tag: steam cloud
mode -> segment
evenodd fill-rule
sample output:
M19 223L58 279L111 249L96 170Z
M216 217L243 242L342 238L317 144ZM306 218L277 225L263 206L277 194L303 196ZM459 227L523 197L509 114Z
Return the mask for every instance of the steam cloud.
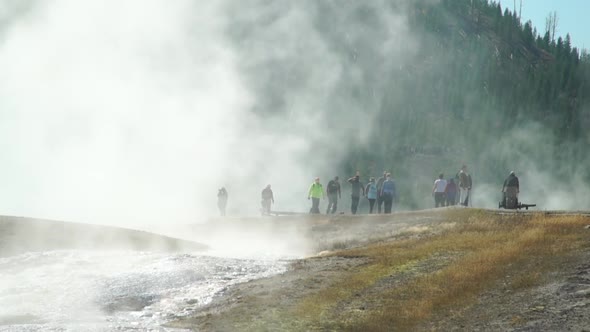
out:
M6 2L0 49L0 126L3 145L1 213L102 223L155 222L192 222L215 213L216 189L225 185L230 191L230 212L245 214L258 212L260 191L268 182L274 186L278 210L297 210L306 207L306 190L314 176L332 177L349 144L365 144L386 83L378 72L398 65L416 49L408 40L404 17L380 9L386 2L368 4L306 1L294 3L286 1L215 2L107 1L84 2L61 0L50 2ZM367 25L345 25L351 15L366 15ZM358 95L362 84L374 86L372 95ZM345 44L337 45L326 34L342 34ZM325 21L327 11L336 22ZM335 22L338 29L326 29Z

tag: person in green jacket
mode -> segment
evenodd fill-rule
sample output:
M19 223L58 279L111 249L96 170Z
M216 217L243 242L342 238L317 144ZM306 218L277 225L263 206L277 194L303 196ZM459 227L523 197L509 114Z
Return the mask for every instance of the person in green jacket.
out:
M325 195L322 184L320 182L320 178L316 176L315 180L310 187L308 193L308 199L312 198L312 206L310 210L311 215L312 214L320 214L319 206L320 200L321 198L325 198Z

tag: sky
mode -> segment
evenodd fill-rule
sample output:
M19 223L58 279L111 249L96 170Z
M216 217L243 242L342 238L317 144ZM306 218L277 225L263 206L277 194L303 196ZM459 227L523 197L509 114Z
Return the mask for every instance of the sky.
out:
M525 22L531 20L534 26L540 34L543 34L545 29L545 20L550 12L556 11L558 18L557 35L564 36L569 32L573 46L583 49L590 49L590 21L587 20L587 14L590 10L590 1L586 0L522 0L522 21ZM511 11L514 6L514 0L499 0L503 9L508 7ZM521 0L516 0L517 11Z

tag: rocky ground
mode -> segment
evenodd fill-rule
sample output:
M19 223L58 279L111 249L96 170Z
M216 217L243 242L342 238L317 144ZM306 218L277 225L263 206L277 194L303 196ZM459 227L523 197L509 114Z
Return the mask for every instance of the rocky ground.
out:
M331 285L350 270L366 263L364 258L329 255L329 249L344 249L378 241L395 241L404 238L426 236L453 227L453 223L443 218L433 210L421 212L396 214L387 218L379 216L365 218L357 217L354 223L350 223L351 217L343 216L313 221L308 224L319 241L323 238L324 252L316 256L294 261L289 271L275 277L248 282L226 290L195 315L173 322L170 326L186 328L197 331L283 331L310 330L309 326L302 322L283 320L277 312L287 310L294 310L300 301ZM515 291L513 287L505 286L515 282L508 274L494 287L487 289L474 301L448 311L417 326L416 330L435 331L590 331L590 251L571 252L565 259L561 257L550 263L554 268L548 273L540 277L539 285ZM342 310L361 317L364 312L376 309L374 300L384 288L399 287L419 276L437 271L459 257L452 254L443 254L430 258L403 272L394 274L373 287L355 295L355 299L342 304ZM338 239L328 244L326 238Z
M232 229L249 239L247 232L258 233L262 230L270 237L283 233L289 236L279 240L300 244L305 240L305 247L310 253L309 258L292 260L289 270L284 274L239 284L223 291L208 305L202 308L197 314L171 322L170 326L185 328L197 331L289 331L311 330L308 323L294 319L284 320L284 312L296 309L301 302L345 277L348 272L367 264L367 258L333 254L341 250L363 247L374 243L432 236L455 227L454 219L444 217L452 208L417 212L397 213L390 216L297 216L261 219L217 220L205 225L191 225L181 230L185 239L216 237ZM552 268L545 274L534 277L540 279L531 287L514 288L516 276L506 275L480 294L475 300L445 311L416 326L413 330L432 331L590 331L590 250L577 250L565 256L549 257L545 263ZM155 234L101 226L85 225L0 216L0 257L37 249L48 250L52 249L97 247L148 250L201 250L205 247L194 242L175 239ZM420 261L410 268L381 280L375 285L355 294L353 299L340 303L337 310L348 313L351 319L379 309L377 300L384 290L403 286L418 277L436 272L460 258L459 253L442 253ZM590 232L590 226L580 230ZM526 264L542 263L533 261Z
M511 276L506 276L497 287L489 290L482 294L474 304L458 310L448 317L439 317L422 328L434 330L455 331L465 330L474 331L590 331L590 251L575 252L562 262L555 262L558 269L544 276L540 286L515 292L504 286L511 282Z

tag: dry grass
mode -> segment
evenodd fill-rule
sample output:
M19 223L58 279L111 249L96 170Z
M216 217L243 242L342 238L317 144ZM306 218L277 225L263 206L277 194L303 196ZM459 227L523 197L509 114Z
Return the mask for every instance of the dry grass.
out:
M437 314L471 303L486 289L492 287L508 274L514 276L509 286L514 290L523 290L540 284L545 273L552 268L545 258L560 256L588 245L590 233L582 229L590 220L581 216L546 216L542 214L524 215L498 215L481 211L449 211L447 218L456 222L456 227L436 236L398 241L339 252L334 255L345 257L367 257L371 262L345 275L332 286L304 299L293 313L295 319L304 320L311 329L328 330L377 331L408 330L426 322ZM429 271L422 271L416 267L438 255L456 257L444 267ZM362 298L364 293L372 301L370 310L352 311L348 305ZM402 275L407 276L398 284L388 284L388 280Z

